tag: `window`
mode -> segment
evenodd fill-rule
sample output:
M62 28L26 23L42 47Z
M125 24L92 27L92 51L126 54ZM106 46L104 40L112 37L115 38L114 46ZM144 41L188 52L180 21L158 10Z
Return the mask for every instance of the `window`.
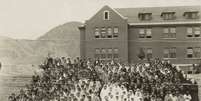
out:
M187 37L193 37L193 28L192 27L188 27L187 30Z
M109 20L109 11L104 11L104 20Z
M152 33L151 29L146 29L146 38L151 38L152 37Z
M201 56L201 48L200 47L195 47L194 50L193 54L194 52L194 57L196 58L200 58Z
M184 17L187 19L197 19L199 17L198 14L200 12L197 11L193 11L195 12L186 12L184 13Z
M163 31L164 34L163 35L164 38L168 38L169 34L169 29L168 28L164 28Z
M169 49L167 48L165 48L163 52L164 54L164 58L168 58L169 56Z
M170 28L170 33L176 33L176 28Z
M116 37L114 38L118 37L119 29L118 27L114 27L114 30L113 37Z
M94 30L95 38L103 38L101 39L106 38L117 38L119 34L119 28L117 27L112 27L114 28L110 27L103 27L99 28L97 26Z
M187 58L193 58L193 48L192 47L188 47L187 50Z
M100 58L100 53L101 53L99 48L96 48L95 51L95 57L96 59Z
M95 38L100 38L100 35L99 28L96 27L95 30L94 34L95 32Z
M109 48L108 51L108 56L106 56L110 59L112 59L112 58L113 54L112 56L113 51L112 53L112 48Z
M147 58L150 59L152 58L152 48L147 48Z
M148 48L140 47L138 53L138 57L139 59L143 59L147 58L148 59L152 59L153 58L152 53L152 48Z
M108 35L107 36L108 38L112 38L112 28L110 27L108 27L107 31Z
M152 38L152 29L150 28L141 28L143 29L139 29L139 38Z
M194 30L195 37L200 37L200 27L195 27L194 29L195 31Z
M151 20L152 16L152 13L139 13L138 18L141 20Z
M114 59L118 59L119 57L119 49L117 48L95 48L95 52L94 57L97 59L105 60ZM150 55L152 53L152 49L150 53L149 51Z
M187 50L187 58L201 58L201 48L199 47L188 47Z
M176 58L176 48L175 47L167 48L168 47L164 48L163 55L164 53L164 58Z
M170 38L176 38L176 28L170 28L170 36L169 34Z
M101 58L104 59L106 58L106 49L102 48L101 51Z
M145 38L145 29L139 29L139 38Z
M114 59L117 59L119 56L119 50L116 48L114 48Z
M170 58L176 58L176 48L174 47L172 48L170 48Z
M164 33L169 33L169 29L168 28L164 28Z
M165 12L161 14L161 17L165 20L171 20L175 19L175 12Z
M101 32L101 38L106 38L106 28L104 27L102 27Z
M163 31L163 38L176 38L176 28L174 27L166 27L168 28L164 28Z
M194 26L192 27L187 27L187 37L201 37L201 34L200 36L201 32L201 28L198 26Z

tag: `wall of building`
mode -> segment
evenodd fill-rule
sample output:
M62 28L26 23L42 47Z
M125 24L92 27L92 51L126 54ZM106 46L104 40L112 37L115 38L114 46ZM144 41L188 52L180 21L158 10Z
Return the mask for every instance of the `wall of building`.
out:
M110 8L108 7L103 7L98 13L85 23L86 24L85 29L86 34L85 35L85 55L86 56L90 58L94 58L95 50L97 48L118 48L119 50L119 57L121 57L121 60L124 61L128 61L128 41L127 43L128 35L128 29L127 20L121 17L115 12ZM101 29L101 27L105 27L105 28L109 27L113 28L114 27L118 27L119 29L119 31L118 38L108 39L97 39L95 38L94 29L97 27ZM106 11L106 10L110 12L110 20L103 20L103 12Z
M139 58L137 56L141 47L144 48L152 48L153 56L154 57L159 58L163 58L164 54L163 53L163 49L166 47L176 47L176 59L168 59L173 63L181 64L185 63L187 64L190 63L199 63L201 60L201 59L188 59L186 53L187 46L188 47L201 47L201 37L199 38L188 38L187 35L187 27L190 26L195 26L193 25L168 25L176 27L176 39L165 39L162 37L163 33L163 28L168 26L164 26L160 25L161 26L137 26L129 27L128 41L129 45L128 43L129 50L128 48L129 58L130 62L135 62L139 61ZM152 29L152 38L148 39L148 38L141 39L143 38L139 38L139 29L141 28L145 28L147 27L151 27Z

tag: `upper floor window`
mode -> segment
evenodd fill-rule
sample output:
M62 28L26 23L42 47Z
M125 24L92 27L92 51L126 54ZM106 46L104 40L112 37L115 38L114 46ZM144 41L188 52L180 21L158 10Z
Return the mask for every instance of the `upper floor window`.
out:
M143 28L139 29L139 38L152 38L152 29L150 28Z
M165 20L171 20L175 19L175 12L163 12L161 15L161 17Z
M176 28L174 27L167 27L163 29L163 38L176 38Z
M107 30L108 35L107 36L108 38L112 38L112 28L110 27L108 27Z
M96 39L101 38L101 39L108 38L114 38L118 37L119 33L119 29L116 25L115 27L99 27L101 28L95 27L94 30L94 35Z
M152 18L152 13L139 13L138 18L141 20L151 20Z
M118 37L119 32L119 28L118 27L114 27L114 30L113 37Z
M194 33L195 35L193 36L197 37L200 37L200 27L195 27L194 29Z
M100 38L100 35L99 28L96 27L95 30L94 35L95 33L95 38Z
M104 20L109 20L109 11L104 11L103 18L104 16Z
M187 37L201 37L201 34L200 36L201 32L201 28L198 26L194 26L196 27L187 27Z
M187 30L187 37L193 37L193 28L192 27L188 27Z
M184 12L184 17L187 19L197 19L199 17L198 14L200 12L196 11L193 11L195 12Z
M101 38L106 38L106 29L107 28L103 27L101 29Z

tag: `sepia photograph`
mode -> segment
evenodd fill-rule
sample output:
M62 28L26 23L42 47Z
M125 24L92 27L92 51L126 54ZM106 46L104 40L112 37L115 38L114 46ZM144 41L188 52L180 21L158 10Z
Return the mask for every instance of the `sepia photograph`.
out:
M201 0L0 0L0 101L201 101Z

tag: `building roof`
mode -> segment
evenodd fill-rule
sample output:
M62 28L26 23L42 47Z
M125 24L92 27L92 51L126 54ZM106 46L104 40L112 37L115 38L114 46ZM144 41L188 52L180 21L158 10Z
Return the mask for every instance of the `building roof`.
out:
M129 24L133 24L133 23L137 24L140 23L138 24L145 23L151 23L155 22L153 23L168 22L187 22L191 21L190 22L194 21L196 22L201 21L201 6L173 6L171 7L150 7L134 8L117 8L113 9L116 10L120 14L126 18L127 18ZM161 16L162 12L163 13L165 12L175 12L175 14L176 18L173 20L163 20L163 18ZM199 15L199 19L187 19L183 16L185 12L198 12L196 11L200 12L198 13ZM141 13L152 13L152 19L147 21L142 21L138 18L138 14Z

